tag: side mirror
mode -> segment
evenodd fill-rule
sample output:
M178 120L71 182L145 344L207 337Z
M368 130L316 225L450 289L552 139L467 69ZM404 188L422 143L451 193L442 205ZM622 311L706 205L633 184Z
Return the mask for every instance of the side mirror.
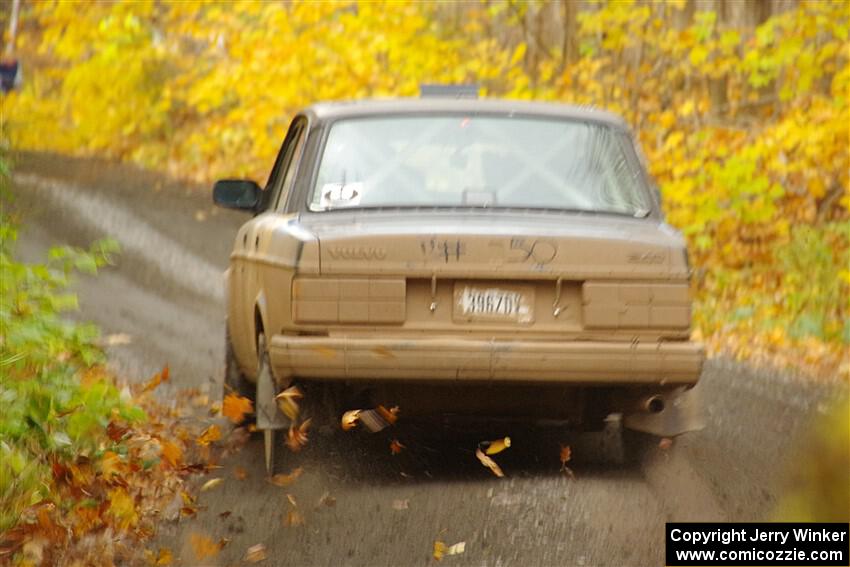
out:
M217 181L214 185L213 190L213 201L218 205L227 208L249 211L253 211L259 203L262 191L258 184L253 181L249 180L226 179Z

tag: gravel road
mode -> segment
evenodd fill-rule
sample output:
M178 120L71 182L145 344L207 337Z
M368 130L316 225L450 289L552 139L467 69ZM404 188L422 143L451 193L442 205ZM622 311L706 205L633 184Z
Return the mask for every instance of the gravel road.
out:
M668 449L653 447L641 464L623 464L615 423L604 433L580 435L534 424L464 424L418 421L386 433L343 432L329 425L313 431L307 448L297 455L281 452L276 466L281 473L303 466L303 475L287 489L273 486L264 480L261 439L253 439L219 471L227 480L215 490L200 495L201 512L193 519L163 525L154 545L170 546L186 565L196 565L187 543L192 532L231 539L212 564L238 566L250 545L265 544L271 565L432 565L434 542L465 543L464 554L443 558L445 565L663 565L665 521L757 521L770 516L796 442L831 400L848 393L839 383L815 382L718 359L709 360L699 387L706 407L706 430L681 437ZM50 244L85 245L98 236L111 235L124 246L116 266L78 283L82 317L100 325L105 334L129 334L130 344L108 347L112 364L129 380L144 380L168 362L172 372L171 388L193 387L220 393L223 351L222 275L235 231L245 216L213 208L209 191L124 165L40 154L19 156L14 179L16 203L25 223L18 250L25 259L39 258ZM511 435L513 446L497 457L508 478L496 479L474 459L476 441ZM559 444L572 445L574 479L560 471ZM286 526L284 520L292 506L286 496L291 494L305 522L300 526ZM409 447L399 455L391 455L388 443L396 436ZM235 466L245 467L248 478L239 482L232 474Z

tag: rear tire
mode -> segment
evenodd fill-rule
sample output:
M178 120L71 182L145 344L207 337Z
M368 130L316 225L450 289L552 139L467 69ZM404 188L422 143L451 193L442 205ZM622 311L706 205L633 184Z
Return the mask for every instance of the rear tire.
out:
M225 363L223 387L223 397L229 394L233 394L247 398L254 402L256 395L256 385L248 380L241 371L236 361L228 328L225 329Z

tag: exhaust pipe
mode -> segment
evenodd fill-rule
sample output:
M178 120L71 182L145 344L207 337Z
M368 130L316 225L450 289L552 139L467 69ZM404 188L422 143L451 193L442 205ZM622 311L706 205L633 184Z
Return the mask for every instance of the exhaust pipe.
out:
M665 407L665 403L662 397L657 395L653 395L648 397L643 400L641 404L641 408L645 411L649 413L656 414L661 413Z

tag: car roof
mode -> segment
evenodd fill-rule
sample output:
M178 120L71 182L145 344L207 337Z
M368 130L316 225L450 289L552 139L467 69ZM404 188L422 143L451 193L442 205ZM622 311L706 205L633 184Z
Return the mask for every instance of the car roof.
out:
M417 98L375 99L316 103L306 108L303 113L312 116L319 121L333 121L337 119L382 115L399 115L443 113L493 114L498 115L518 115L597 122L624 129L628 128L625 121L618 115L588 106L526 101L522 100L432 97Z

